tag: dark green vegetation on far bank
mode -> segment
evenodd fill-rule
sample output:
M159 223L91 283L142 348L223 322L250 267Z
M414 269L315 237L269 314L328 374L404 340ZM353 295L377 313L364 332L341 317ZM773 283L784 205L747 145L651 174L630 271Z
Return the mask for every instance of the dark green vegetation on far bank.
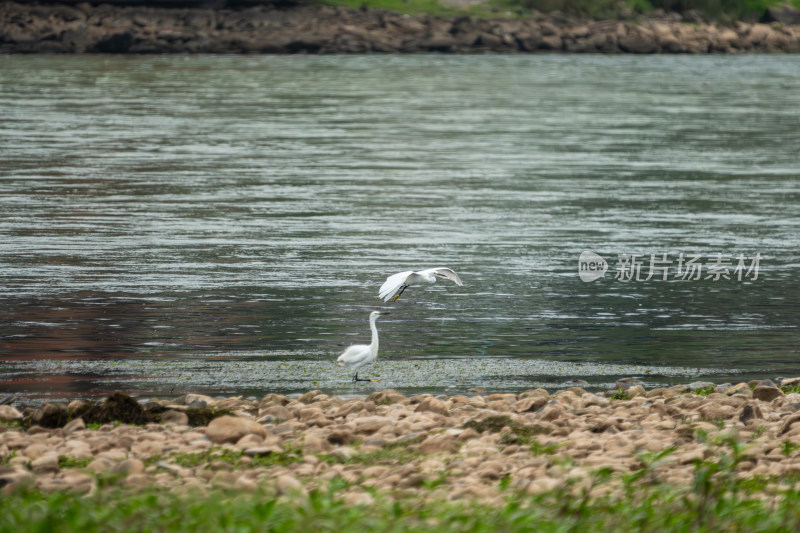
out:
M667 16L692 22L711 20L727 23L738 20L752 22L760 21L771 22L780 17L779 13L785 5L800 10L800 0L318 0L322 4L343 6L353 8L384 9L413 15L428 14L438 16L450 16L467 15L479 18L518 16L525 18L540 13L582 19L606 19L629 20L650 15Z
M424 14L449 17L463 15L484 18L516 16L527 17L539 13L584 19L608 19L629 20L652 14L660 16L671 15L691 21L712 20L727 22L738 20L750 22L773 22L785 6L800 10L800 0L92 0L90 4L97 5L165 7L170 8L188 8L240 9L260 5L286 7L319 4L362 9L381 9L413 15ZM25 3L76 5L80 0L21 0Z

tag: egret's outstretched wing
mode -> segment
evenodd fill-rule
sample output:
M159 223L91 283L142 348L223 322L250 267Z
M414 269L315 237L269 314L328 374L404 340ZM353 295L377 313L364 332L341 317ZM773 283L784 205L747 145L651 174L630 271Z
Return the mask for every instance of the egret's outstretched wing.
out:
M389 276L379 289L379 297L386 301L388 301L403 285L407 285L408 278L415 273L412 271L405 271Z
M360 366L366 362L371 354L370 347L367 345L354 345L347 348L344 353L341 354L337 360L337 362L340 366L345 365L349 366L352 368Z
M464 286L461 280L459 277L452 269L444 267L440 267L436 268L430 269L424 272L430 272L447 278L453 281L459 286Z

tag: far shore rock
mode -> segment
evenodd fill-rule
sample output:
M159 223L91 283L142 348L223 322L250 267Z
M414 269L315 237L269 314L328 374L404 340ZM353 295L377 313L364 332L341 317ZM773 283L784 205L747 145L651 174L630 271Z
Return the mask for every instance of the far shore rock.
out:
M85 424L81 417L66 421L63 427L46 428L33 423L40 409L23 408L21 421L13 412L0 425L0 488L7 493L24 486L46 491L72 491L85 494L110 483L133 489L151 486L178 489L218 486L248 490L262 486L278 495L303 495L338 478L359 487L400 495L429 484L431 498L476 500L503 505L503 486L537 494L558 488L597 491L597 497L616 489L589 483L600 469L621 478L648 468L642 482L690 487L698 461L714 461L736 442L738 462L733 466L738 477L760 479L766 490L800 471L800 397L794 384L783 387L766 381L690 388L684 385L648 390L638 385L601 394L574 387L553 392L539 389L519 393L436 396L424 394L409 397L395 390L378 391L365 398L343 399L315 390L294 398L272 393L259 400L203 397L212 418L168 416L166 422L131 425L116 422ZM177 413L185 399L139 401L146 415ZM656 465L646 465L643 457L663 454ZM107 400L117 405L128 401L118 393ZM355 501L365 496L360 492L347 496ZM59 405L72 414L77 406ZM48 404L47 412L63 411Z
M76 5L5 2L0 2L0 53L28 53L223 54L238 53L276 54L425 53L575 53L632 54L677 53L688 54L766 52L800 52L800 12L789 6L769 10L765 15L766 23L736 22L727 27L700 20L685 21L680 15L664 14L639 21L583 20L539 14L523 19L473 19L467 16L453 18L415 17L382 10L357 10L340 7L309 4L262 5L238 9L169 8L80 3Z

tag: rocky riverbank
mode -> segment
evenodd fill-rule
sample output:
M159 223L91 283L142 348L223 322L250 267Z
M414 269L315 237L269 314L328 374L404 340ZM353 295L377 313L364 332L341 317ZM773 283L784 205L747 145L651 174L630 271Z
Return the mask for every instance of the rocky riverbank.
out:
M172 53L415 53L423 52L460 53L496 52L501 53L693 53L800 52L800 20L793 11L777 17L782 19L768 24L737 22L730 28L701 20L686 21L679 15L666 15L641 21L583 21L540 14L524 20L508 19L490 19L415 17L378 10L356 10L320 5L260 6L243 9L160 8L81 4L75 6L54 4L24 4L8 1L0 3L0 53L128 53L149 54Z
M641 481L679 487L692 485L699 465L734 457L728 466L740 478L757 478L766 493L800 473L800 394L795 393L800 377L776 385L770 382L730 385L697 384L646 391L638 385L600 395L574 387L550 394L542 388L521 393L442 397L423 395L408 397L394 390L378 391L363 399L340 399L315 390L293 399L273 393L256 402L235 398L216 399L194 394L171 400L134 401L118 393L101 404L49 404L22 412L9 405L0 405L0 486L7 492L29 485L44 491L70 491L87 494L113 484L133 490L153 486L177 489L225 487L301 495L339 478L350 484L344 497L352 503L371 501L370 488L390 496L412 496L421 486L433 501L476 498L485 503L503 504L502 491L510 488L534 494L561 488L596 496L620 494L622 479L641 471ZM111 420L119 416L137 416L138 425L121 424ZM599 485L593 481L601 470L610 481Z

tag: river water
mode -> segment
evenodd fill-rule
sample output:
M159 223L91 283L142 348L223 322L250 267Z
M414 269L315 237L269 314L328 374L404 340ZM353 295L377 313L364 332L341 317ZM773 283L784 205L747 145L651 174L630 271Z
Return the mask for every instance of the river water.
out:
M199 392L256 396L272 391L291 393L317 388L347 397L381 389L459 393L481 385L491 392L560 386L578 378L604 390L621 377L639 377L648 387L700 379L718 382L800 374L800 70L795 56L415 56L172 56L0 56L0 392L21 395L24 401L98 396L117 389L145 396ZM380 321L380 361L360 373L383 381L353 384L350 371L332 363L349 344L370 342L367 314L374 308L393 311ZM392 272L438 266L451 266L465 282L412 287L394 304L378 300L378 286ZM604 278L584 282L579 274L579 256L590 250L608 263Z

